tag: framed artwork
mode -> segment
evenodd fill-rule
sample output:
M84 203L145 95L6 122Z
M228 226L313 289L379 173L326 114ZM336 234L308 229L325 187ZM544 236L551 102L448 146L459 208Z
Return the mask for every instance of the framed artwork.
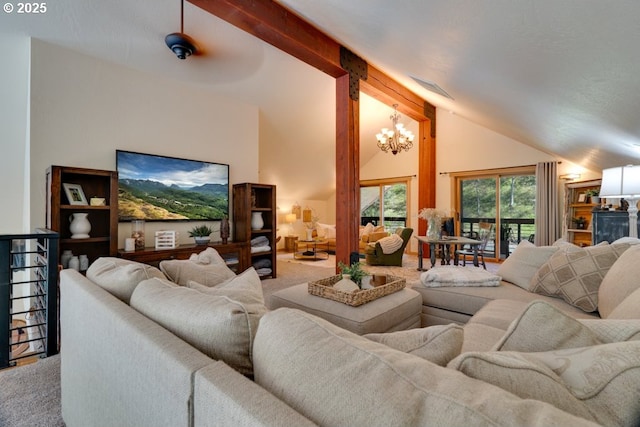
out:
M80 184L75 184L63 183L63 187L68 200L70 205L88 205L87 200Z
M580 193L578 196L578 202L580 203L582 203L586 202L586 193Z

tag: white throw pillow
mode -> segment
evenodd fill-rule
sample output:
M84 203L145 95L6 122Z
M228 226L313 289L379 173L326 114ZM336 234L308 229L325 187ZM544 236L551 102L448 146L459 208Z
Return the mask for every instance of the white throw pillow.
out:
M523 398L544 401L570 413L609 426L628 426L637 425L640 414L640 341L629 341L585 347L533 353L507 352L472 352L464 353L452 361L448 366L459 370L468 376L496 385Z
M234 277L235 273L227 266L223 258L212 248L208 248L199 254L195 254L188 260L165 260L160 263L160 268L165 275L172 281L180 285L186 285L191 280L195 281L206 286L214 286Z
M375 333L363 335L364 337L373 341L383 344L400 351L420 357L441 366L445 366L452 359L460 354L462 346L464 330L460 325L452 324L447 325L439 325L427 327L387 333Z
M91 264L86 273L86 277L119 299L128 304L135 287L143 280L156 277L157 278L165 279L165 275L159 270L152 266L120 258L110 257L101 257Z
M632 245L621 255L608 271L604 277L598 291L598 310L602 318L608 318L618 305L637 289L640 289L640 245ZM636 308L636 318L640 318L640 306Z
M520 316L513 321L500 341L496 343L492 350L501 351L540 352L568 348L575 348L601 344L602 342L594 332L582 323L549 304L543 301L533 301L525 309Z
M264 305L264 296L261 279L254 268L252 266L240 274L218 285L210 287L190 280L187 285L188 287L210 295L225 296L242 303L254 303Z
M518 245L514 251L504 261L498 269L496 274L502 277L502 280L512 283L526 290L529 290L531 279L542 265L561 247L557 246L537 246L527 240L523 240Z
M231 296L213 295L183 286L179 286L165 280L150 279L141 282L136 288L131 298L131 306L204 353L214 359L223 361L241 373L247 375L253 374L252 358L253 343L260 318L267 310L264 305L252 300L246 303L239 301L237 292L230 292Z

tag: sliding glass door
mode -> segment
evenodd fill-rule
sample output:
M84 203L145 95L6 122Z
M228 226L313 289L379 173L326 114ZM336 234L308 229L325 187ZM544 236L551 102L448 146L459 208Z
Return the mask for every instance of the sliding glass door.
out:
M458 175L452 174L455 179L456 197L456 205L458 228L462 234L474 236L477 232L479 222L488 222L494 225L491 238L485 249L485 258L506 259L520 241L528 238L534 233L535 225L535 201L536 187L534 171L532 167L513 170L470 172Z

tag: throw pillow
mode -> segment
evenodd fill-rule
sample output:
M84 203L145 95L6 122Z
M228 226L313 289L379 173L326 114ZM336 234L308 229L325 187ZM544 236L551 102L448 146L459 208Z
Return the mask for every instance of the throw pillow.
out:
M579 319L578 321L590 329L602 343L615 342L633 340L640 340L640 316L637 315L637 308L640 304L640 299L635 302L636 312L636 318L606 319ZM640 291L637 295L640 297Z
M232 278L236 275L232 270L228 268L223 258L212 248L208 248L199 254L194 255L188 260L165 260L160 263L160 268L165 275L172 281L180 285L187 285L188 281L192 280L197 282L206 286L214 286L223 282L228 279Z
M504 280L514 284L526 290L529 290L531 279L542 265L556 252L561 248L558 246L537 246L527 240L523 240L518 245L514 251L506 258L497 271L497 273Z
M364 337L376 342L383 344L403 352L415 355L441 366L446 366L447 363L455 357L460 354L463 340L463 328L455 324L439 325L427 327L387 333L376 333L363 335Z
M91 264L86 273L86 277L125 303L129 304L132 293L138 284L143 280L155 277L165 279L164 275L161 271L154 267L149 265L114 257L101 257Z
M225 296L235 301L243 303L252 303L264 305L264 297L261 280L255 269L252 266L240 274L218 285L212 287L206 286L190 280L186 286L209 295Z
M607 319L640 319L640 289L638 289L630 295L621 302L609 315Z
M530 286L531 291L542 295L562 297L566 302L579 308L586 312L596 311L598 307L598 289L605 275L621 254L629 248L629 244L619 244L615 245L601 245L571 250L560 250L553 254L546 263L542 265L532 278Z
M630 426L635 425L640 416L640 341L629 341L578 348L535 353L503 352L474 352L464 353L450 363L449 367L459 370L469 376L498 386L523 398L544 401L572 414L592 420L604 425Z
M150 279L141 282L135 290L131 298L131 306L204 353L214 359L223 361L241 373L247 375L252 375L253 343L260 318L267 310L264 305L253 301L245 303L226 296L212 295L159 279Z
M603 279L598 292L598 310L602 318L608 318L614 309L626 298L636 290L640 288L640 245L631 245L619 258L611 267ZM637 307L636 313L640 313L640 307Z
M627 243L631 245L636 245L640 244L640 238L637 238L626 236L618 239L611 243L613 244L626 243Z
M560 349L582 347L601 344L596 334L584 324L562 312L553 306L543 301L533 301L525 309L521 315L512 322L502 339L494 346L493 351L512 351L539 352Z
M522 399L488 383L471 379L456 371L438 366L428 361L372 341L336 326L325 320L299 310L281 308L265 314L261 320L254 346L254 364L255 382L318 425L344 426L475 425L587 425L586 421L539 401Z

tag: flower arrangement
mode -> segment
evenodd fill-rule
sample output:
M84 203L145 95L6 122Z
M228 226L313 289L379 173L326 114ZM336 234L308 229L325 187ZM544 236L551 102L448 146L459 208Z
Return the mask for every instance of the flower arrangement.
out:
M312 211L310 221L304 222L305 225L308 229L313 230L317 228L318 220L319 222L319 216L314 212L316 211Z
M439 220L441 221L446 215L444 212L434 208L423 208L419 211L418 216L421 219L423 219L428 221L433 220Z

